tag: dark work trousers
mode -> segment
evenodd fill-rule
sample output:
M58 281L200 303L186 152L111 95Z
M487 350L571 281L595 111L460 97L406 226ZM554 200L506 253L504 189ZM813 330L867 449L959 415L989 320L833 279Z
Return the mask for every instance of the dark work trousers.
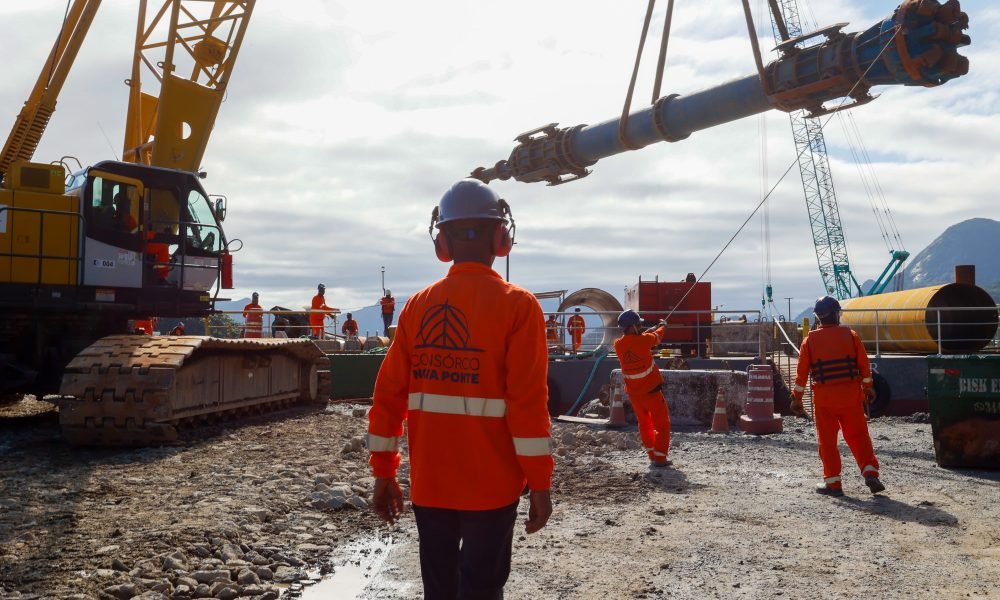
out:
M389 327L391 326L393 318L393 313L384 313L382 314L384 325L384 336L387 337L389 336Z
M518 501L508 506L497 509L481 511L469 511L413 506L419 537L420 559L425 600L498 600L503 598L503 588L510 574L513 536Z

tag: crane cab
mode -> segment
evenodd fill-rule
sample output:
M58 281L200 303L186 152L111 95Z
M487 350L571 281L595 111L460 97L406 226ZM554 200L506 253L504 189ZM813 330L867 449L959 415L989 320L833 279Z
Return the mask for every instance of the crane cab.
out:
M0 189L0 285L9 291L2 295L22 305L30 294L41 296L32 302L104 306L98 310L118 308L139 314L200 314L210 309L210 293L218 289L226 240L215 211L197 176L190 172L106 160L72 175L65 190L63 167L21 162L10 170L7 187Z

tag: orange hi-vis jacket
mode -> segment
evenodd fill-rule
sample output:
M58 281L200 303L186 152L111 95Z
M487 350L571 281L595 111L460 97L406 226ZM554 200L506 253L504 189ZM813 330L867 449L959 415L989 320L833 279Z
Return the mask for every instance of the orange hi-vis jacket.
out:
M863 389L871 387L873 381L870 363L862 342L856 332L849 328L837 325L823 325L818 329L809 333L800 348L794 392L800 394L804 391L806 382L810 375L812 379L811 387L815 390L844 386Z
M344 321L341 329L343 334L348 335L357 336L359 328L356 320L352 319L348 319Z
M160 279L166 279L169 273L169 265L170 257L168 244L161 242L157 242L153 241L155 234L153 231L147 231L147 254L151 256L153 260L153 270Z
M384 297L380 299L381 310L382 314L390 314L394 313L395 309L395 301L394 297L390 296L388 297Z
M658 390L662 384L662 377L653 359L652 351L662 340L666 332L665 327L660 326L651 332L646 332L640 335L624 335L614 342L614 348L619 360L626 389L630 397L636 397L643 396Z
M252 324L261 325L263 321L263 308L258 304L251 302L244 307L243 317L244 317L248 326Z
M545 322L546 330L546 339L550 342L558 342L560 338L559 331L560 325L554 316Z
M332 313L324 312L334 309L325 304L325 297L318 294L312 298L311 305L312 311L309 315L310 325L322 327L324 324L324 320L327 315Z
M406 419L411 469L411 499L414 505L459 510L490 510L513 504L527 485L533 490L549 490L554 463L551 454L550 423L547 407L547 351L542 310L532 293L504 281L493 269L476 262L453 264L446 277L410 297L400 315L396 335L377 377L369 419L370 462L375 477L394 477L400 461L398 446Z
M245 337L261 337L263 329L263 308L258 304L252 302L247 304L244 308L243 316L245 320Z
M584 318L580 314L575 314L570 317L567 323L567 328L573 337L581 337L586 330Z

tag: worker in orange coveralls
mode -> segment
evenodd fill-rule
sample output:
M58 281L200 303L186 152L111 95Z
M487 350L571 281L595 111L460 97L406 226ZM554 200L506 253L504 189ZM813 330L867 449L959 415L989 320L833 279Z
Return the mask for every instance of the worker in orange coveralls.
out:
M871 403L875 398L871 368L865 349L857 333L850 328L840 326L841 305L834 297L826 296L817 300L813 311L820 322L820 327L808 335L801 345L793 396L792 411L796 414L805 415L802 400L807 379L811 376L815 422L820 457L823 465L824 481L815 488L818 493L838 497L843 496L841 473L841 458L838 447L838 435L840 430L860 469L865 482L873 494L883 491L886 486L880 481L879 467L867 426L863 403Z
M346 318L341 328L344 336L357 338L359 329L357 321L353 319L352 313L347 313Z
M151 225L146 235L147 241L146 254L151 257L151 264L153 273L155 274L159 283L165 283L170 270L170 256L168 244L161 241L153 241L155 237L155 233ZM163 233L170 234L169 228L165 228Z
M261 338L263 327L263 309L259 303L259 293L253 292L251 302L244 307L243 316L245 320L244 334L243 338Z
M543 528L551 514L550 483L553 467L547 399L547 355L542 308L530 292L504 281L491 267L497 256L504 256L511 250L513 222L507 203L485 184L466 178L446 192L433 212L430 233L436 224L435 251L443 262L455 261L445 277L412 296L400 313L395 337L377 377L369 419L368 445L374 476L373 506L378 515L392 524L403 512L403 494L396 480L404 420L408 421L411 497L418 532L424 595L428 600L462 598L501 598L511 567L513 537L519 497L528 485L529 507L525 530L529 535Z
M581 309L577 308L575 310L575 314L571 316L567 323L567 328L570 333L572 341L572 349L573 353L577 353L582 345L582 336L586 330L584 318L579 314Z
M667 467L673 463L667 458L670 444L670 420L669 409L662 391L662 377L653 360L652 351L662 340L666 332L664 320L654 329L642 331L640 315L633 310L626 310L619 315L618 322L624 334L613 343L620 363L626 390L638 421L640 437L649 458L651 468Z
M392 295L390 290L384 290L384 296L379 300L384 326L384 336L389 337L389 327L391 326L395 309L395 299Z
M560 345L560 325L555 314L551 314L545 322L546 330L546 338L547 342L550 347Z
M324 321L327 316L333 314L331 311L338 310L325 305L325 284L318 284L317 294L312 298L311 305L311 311L309 317L312 336L319 339L325 339L325 334Z

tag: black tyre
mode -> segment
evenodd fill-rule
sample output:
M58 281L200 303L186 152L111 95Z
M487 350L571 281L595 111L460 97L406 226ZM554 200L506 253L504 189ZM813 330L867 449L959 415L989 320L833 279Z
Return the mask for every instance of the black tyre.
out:
M884 377L877 373L873 373L873 387L876 393L876 399L868 406L869 415L873 417L882 416L886 414L891 402L891 388L888 382Z
M547 383L548 387L548 411L551 417L561 416L569 406L563 406L562 400L558 384L554 380L550 378Z

